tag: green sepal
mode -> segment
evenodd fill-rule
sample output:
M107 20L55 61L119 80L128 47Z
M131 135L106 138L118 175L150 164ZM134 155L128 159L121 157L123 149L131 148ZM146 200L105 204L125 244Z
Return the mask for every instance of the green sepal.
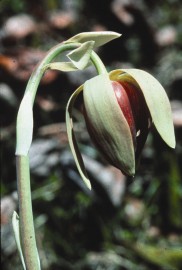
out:
M65 72L76 71L79 69L71 62L54 62L52 63L51 63L47 65L46 65L45 69L48 70L46 69L57 70Z
M76 164L78 170L80 174L80 175L88 188L91 189L91 186L90 181L87 175L83 161L81 154L79 150L78 146L74 132L73 125L73 119L72 112L74 104L75 101L77 97L83 89L83 85L80 86L80 87L76 89L76 90L71 96L67 104L66 109L66 124L68 139L71 150Z
M71 51L67 56L71 61L75 67L79 69L79 70L83 70L88 64L90 60L90 58L94 45L95 42L93 41L88 41L80 45L80 47L76 48L77 49Z
M110 31L97 31L95 32L84 32L76 35L65 41L64 43L74 43L72 42L84 43L88 41L95 41L94 48L99 47L109 42L114 39L118 38L122 35L116 32Z
M85 82L84 87L83 93L85 109L89 120L94 130L94 135L99 143L100 148L109 156L109 160L111 160L112 164L128 175L135 175L135 158L133 142L131 132L128 124L120 108L118 103L113 89L108 74L101 74Z
M144 97L152 118L152 120L157 130L162 138L171 148L175 148L175 139L174 128L171 109L170 103L166 93L164 89L160 83L151 75L147 72L142 70L136 69L124 69L120 70L115 70L110 73L110 80L116 80L122 82L129 82L133 83L140 88L143 93Z
M24 259L21 245L20 234L19 221L19 217L18 215L14 210L12 218L12 223L15 239L15 240L17 247L20 257L23 267L24 270L26 270L26 267Z
M26 156L28 153L32 141L33 127L33 118L32 101L32 97L29 92L26 92L21 102L17 117L16 132L17 135L16 140L16 155L21 155Z

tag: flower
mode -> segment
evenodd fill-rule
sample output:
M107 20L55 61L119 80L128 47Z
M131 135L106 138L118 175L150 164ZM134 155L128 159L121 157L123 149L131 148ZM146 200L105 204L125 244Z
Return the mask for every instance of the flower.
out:
M157 80L148 73L144 71L135 69L127 70L114 70L109 74L103 74L89 80L84 85L83 93L84 105L84 115L87 128L91 138L98 149L110 164L120 169L125 175L134 175L138 161L145 143L152 123L154 123L154 125L163 139L170 147L174 148L175 144L174 131L172 120L170 104L164 89Z

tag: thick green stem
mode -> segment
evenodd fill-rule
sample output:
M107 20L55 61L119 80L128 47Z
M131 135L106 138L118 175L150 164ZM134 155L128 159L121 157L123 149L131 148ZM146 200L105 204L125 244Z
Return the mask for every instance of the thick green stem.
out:
M36 270L40 269L39 264L38 254L36 244L34 228L33 219L32 207L31 198L30 179L29 164L29 160L28 156L16 156L17 178L18 183L19 205L20 227L21 243L23 255L25 261L26 269L29 270Z
M18 155L17 158L17 174L18 190L19 198L20 232L20 236L23 254L27 270L38 270L40 269L37 249L34 229L33 218L32 205L31 196L30 177L28 156L22 156ZM47 55L38 66L32 74L27 85L26 91L30 94L32 105L33 106L34 101L38 86L43 75L48 68L48 64L56 57L60 54L65 51L72 50L79 47L81 43L75 43L65 44L63 43L56 46L49 51ZM91 60L99 74L107 72L105 67L100 59L95 52L91 52Z

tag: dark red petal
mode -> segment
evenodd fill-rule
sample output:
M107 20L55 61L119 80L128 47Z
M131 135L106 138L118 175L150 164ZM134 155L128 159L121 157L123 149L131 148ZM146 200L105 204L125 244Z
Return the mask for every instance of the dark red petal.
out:
M136 151L135 156L136 154L136 160L139 158L142 150L147 138L152 120L150 114L149 110L145 101L145 99L141 90L136 86L130 83L126 82L122 82L122 86L123 86L128 96L131 106L133 113L136 129Z
M116 97L116 98L124 116L125 117L128 124L130 128L133 140L134 147L136 144L136 131L134 118L133 114L132 109L129 98L125 89L120 83L116 81L112 81L111 84L112 82L113 89L115 93Z

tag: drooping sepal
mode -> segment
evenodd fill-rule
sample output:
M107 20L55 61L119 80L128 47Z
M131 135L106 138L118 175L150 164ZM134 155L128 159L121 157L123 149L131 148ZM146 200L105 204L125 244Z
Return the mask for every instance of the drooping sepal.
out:
M129 126L121 110L118 103L110 80L108 74L101 74L85 82L84 87L83 93L84 103L86 115L86 121L90 135L93 140L106 159L113 165L118 168L124 173L128 175L135 175L135 159L133 143L131 131Z
M96 31L94 32L84 32L76 35L65 41L64 43L73 43L77 42L80 43L84 43L88 41L94 41L94 48L99 47L109 42L114 39L118 38L122 35L116 32L110 31Z
M76 71L79 69L71 62L52 62L54 63L47 64L45 68L47 69L56 70L62 71L65 72Z
M73 117L72 112L75 100L83 89L83 85L78 88L75 91L71 96L67 104L66 109L66 123L68 139L71 150L76 164L78 170L80 174L80 175L88 188L91 189L91 186L90 181L87 175L83 161L81 154L79 150L78 146L74 132L73 125Z
M142 91L146 103L151 115L152 120L157 130L162 138L170 147L175 148L175 139L174 128L170 103L166 93L164 89L160 83L151 75L145 71L137 69L124 69L120 70L115 70L110 73L110 79L119 81L125 83L131 83L135 85L137 90Z

